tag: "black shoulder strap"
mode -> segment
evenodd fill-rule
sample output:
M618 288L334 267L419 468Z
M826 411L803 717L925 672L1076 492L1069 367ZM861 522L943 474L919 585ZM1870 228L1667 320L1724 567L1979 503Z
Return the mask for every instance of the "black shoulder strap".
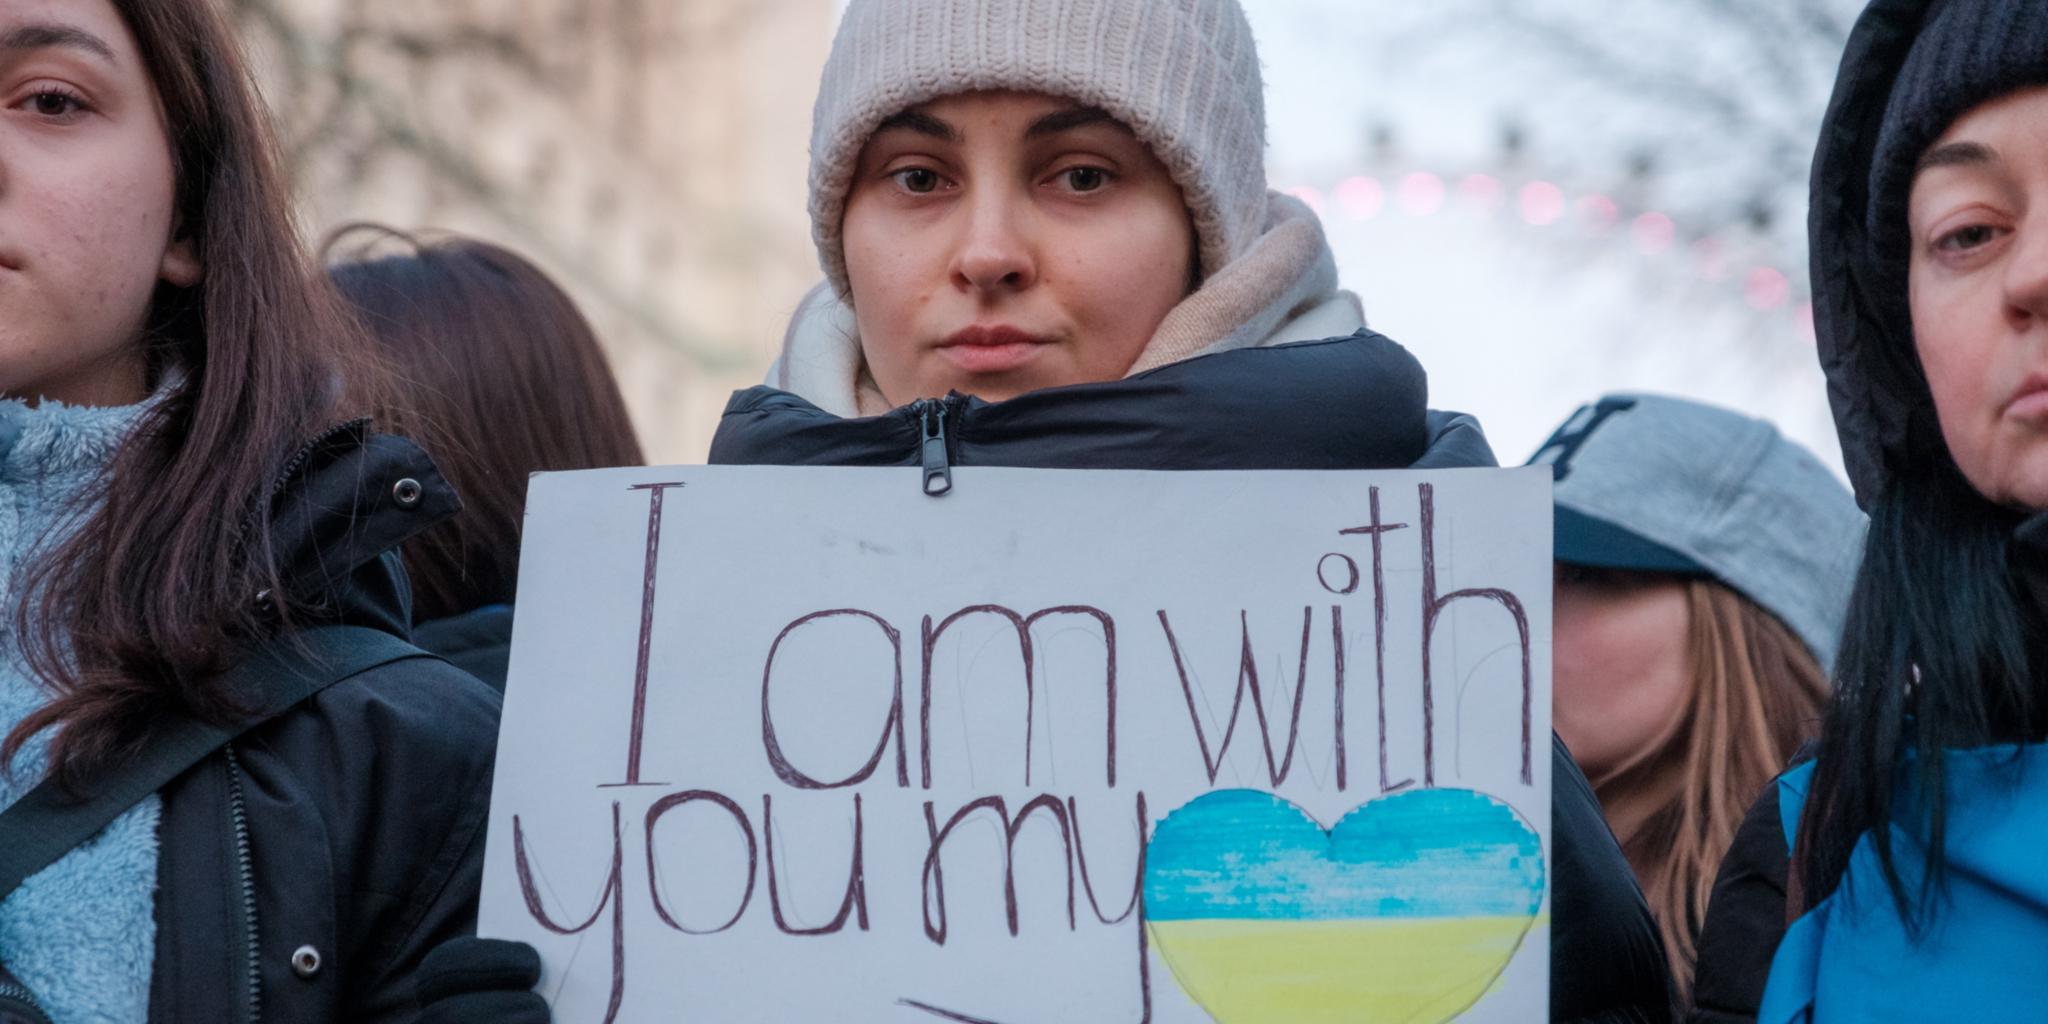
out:
M394 635L366 627L332 625L309 628L263 648L221 676L240 692L266 695L260 712L224 727L181 716L165 719L133 762L107 776L87 800L68 797L48 778L0 814L0 901L4 901L22 882L96 834L119 815L243 733L342 680L393 662L433 656Z

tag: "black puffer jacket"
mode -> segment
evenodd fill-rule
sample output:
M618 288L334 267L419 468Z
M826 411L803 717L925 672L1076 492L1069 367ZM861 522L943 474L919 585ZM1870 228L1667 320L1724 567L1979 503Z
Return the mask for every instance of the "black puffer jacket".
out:
M959 396L920 402L881 416L852 420L831 416L797 395L761 386L733 396L714 440L710 460L717 464L830 465L925 465L928 490L953 464L1043 468L1154 469L1375 469L1496 465L1476 420L1426 409L1426 382L1420 367L1402 347L1375 332L1362 331L1346 338L1216 354L1173 364L1126 380L1042 390L994 404ZM1671 989L1660 937L1634 879L1585 780L1561 745L1553 741L1552 1020L1559 1021L1661 1022L1670 1018Z
M445 939L474 932L499 702L488 687L437 658L416 658L360 673L256 728L163 788L151 1020L176 1024L390 1022L415 1019L413 976L426 952ZM410 590L392 548L460 506L451 489L417 447L354 424L338 429L305 449L282 489L273 542L296 592L315 596L319 620L371 627L405 637L409 627ZM404 478L422 484L419 500L407 507L393 492Z

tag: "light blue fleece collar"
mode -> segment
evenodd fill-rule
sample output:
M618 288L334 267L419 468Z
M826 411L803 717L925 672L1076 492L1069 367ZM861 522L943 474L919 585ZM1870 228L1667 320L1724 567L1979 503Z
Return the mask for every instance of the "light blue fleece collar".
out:
M155 944L154 900L161 802L154 794L118 818L99 835L28 880L0 905L0 961L28 987L56 1024L145 1024ZM16 400L0 399L0 596L0 719L0 734L8 731L51 696L24 664L13 621L25 571L35 557L75 529L89 509L85 504L120 446L153 402L117 407L75 407L48 400L32 408ZM47 768L48 732L30 739L0 781L0 807L9 806L41 780Z

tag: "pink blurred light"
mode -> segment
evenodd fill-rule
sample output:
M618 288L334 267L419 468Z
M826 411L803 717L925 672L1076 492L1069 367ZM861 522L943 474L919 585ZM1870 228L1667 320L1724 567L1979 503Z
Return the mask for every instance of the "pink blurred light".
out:
M1744 283L1745 298L1751 307L1760 310L1776 309L1783 306L1790 297L1790 283L1785 274L1772 267L1756 267L1749 272Z
M1556 223L1563 215L1566 206L1563 191L1555 184L1545 181L1534 181L1522 186L1518 193L1518 202L1522 217L1528 223L1535 226L1546 226Z
M1597 229L1605 229L1611 227L1618 221L1620 212L1617 203L1609 197L1595 194L1581 198L1577 204L1578 213L1589 225Z
M1324 214L1325 206L1322 192L1310 186L1297 186L1283 191L1305 203L1319 218Z
M1399 202L1404 212L1412 216L1423 216L1435 213L1441 208L1445 195L1445 187L1441 178L1434 174L1422 172L1408 174L1401 182L1399 188Z
M1459 194L1463 199L1490 211L1498 205L1503 195L1504 189L1500 181L1489 175L1476 173L1468 175L1461 180L1458 188Z
M1728 261L1724 245L1719 239L1708 237L1695 242L1693 248L1697 263L1697 270L1701 277L1711 281L1719 281L1725 279L1729 273Z
M1655 255L1669 250L1675 242L1676 230L1674 221L1667 215L1655 212L1640 214L1632 223L1631 233L1639 251L1648 255Z
M1376 217L1383 210L1385 196L1383 187L1377 179L1363 175L1345 179L1334 188L1334 197L1340 209L1351 219L1362 221Z

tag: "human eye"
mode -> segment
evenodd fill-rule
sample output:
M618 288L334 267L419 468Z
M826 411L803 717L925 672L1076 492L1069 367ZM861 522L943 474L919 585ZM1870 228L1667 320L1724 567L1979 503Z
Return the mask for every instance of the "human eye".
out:
M1944 232L1934 239L1933 248L1940 252L1952 254L1965 253L1991 243L2001 237L2005 230L1990 224L1975 223L1966 225Z
M33 86L14 106L43 119L61 122L70 121L92 109L82 96L66 87L53 83L44 84L40 83Z
M1635 579L1629 574L1608 568L1563 562L1555 562L1554 582L1559 585L1566 585L1589 589L1610 590L1628 587Z
M1104 168L1090 165L1079 165L1063 169L1055 174L1054 179L1068 191L1079 194L1093 193L1107 186L1113 179L1112 173Z
M937 191L944 185L944 178L932 168L915 166L903 168L889 172L888 177L904 192L915 195L926 195Z

